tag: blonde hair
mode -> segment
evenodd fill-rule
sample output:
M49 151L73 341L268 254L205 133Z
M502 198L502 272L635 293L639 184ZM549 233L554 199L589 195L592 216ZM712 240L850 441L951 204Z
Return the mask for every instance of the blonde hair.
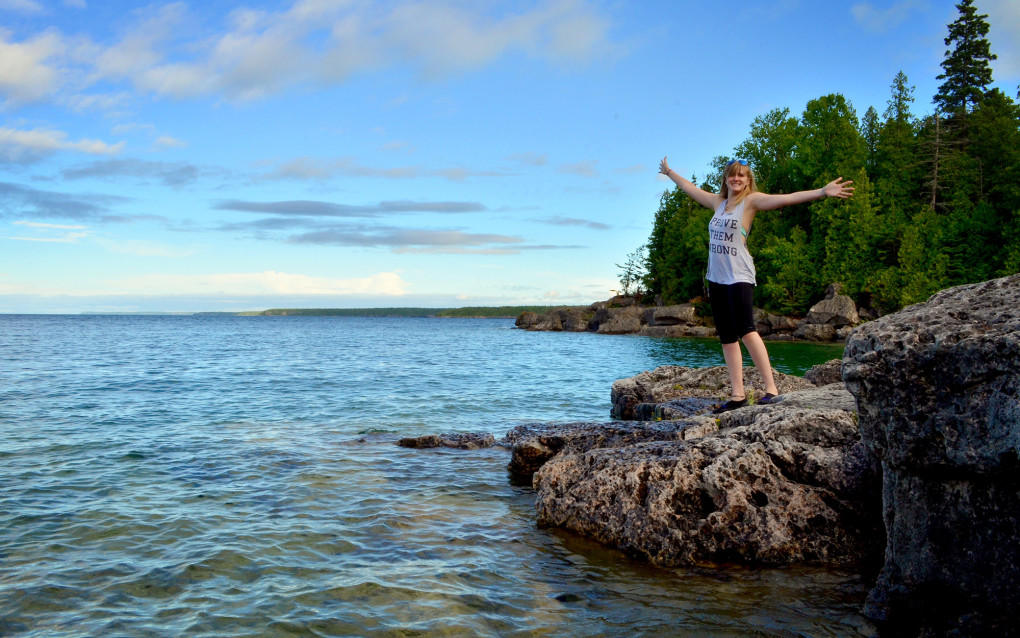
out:
M749 180L748 187L735 196L734 201L728 203L728 205L734 205L740 202L749 194L758 190L753 172L748 164L734 160L727 165L723 172L720 194L725 199L729 199L729 189L727 183L727 178L738 171L746 171Z

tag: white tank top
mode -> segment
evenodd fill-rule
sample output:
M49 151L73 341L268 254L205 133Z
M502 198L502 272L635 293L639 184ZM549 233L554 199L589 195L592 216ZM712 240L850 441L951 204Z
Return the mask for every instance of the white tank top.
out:
M716 210L709 224L709 257L706 278L710 281L720 284L749 283L755 285L755 268L745 242L742 221L745 201L741 201L732 212L725 212L727 200L724 200Z

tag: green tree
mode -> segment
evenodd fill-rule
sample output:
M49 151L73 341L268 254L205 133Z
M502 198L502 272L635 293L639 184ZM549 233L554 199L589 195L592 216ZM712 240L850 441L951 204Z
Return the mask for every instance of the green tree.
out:
M881 127L877 111L873 106L868 108L862 121L861 136L865 144L866 152L866 168L870 177L874 179L876 175L878 167L878 154L877 150L880 137Z
M944 113L968 112L980 101L992 79L990 62L998 57L991 53L989 42L986 38L989 28L986 15L979 14L972 0L963 0L956 6L960 14L958 18L948 26L949 32L944 42L948 48L941 65L944 71L936 79L943 80L934 99L936 106Z
M895 266L898 262L899 245L906 223L924 200L924 172L918 153L918 126L911 112L914 88L908 84L907 77L901 70L894 79L875 147L874 171L868 173L874 185L873 209L875 216L875 258L886 268ZM887 277L881 280L893 286L893 279Z
M690 198L678 188L663 194L648 245L648 270L647 285L649 290L661 295L666 303L680 303L701 295L708 256L708 223L713 213ZM702 183L701 188L710 191L716 190L708 183Z
M628 255L624 264L616 264L617 267L621 269L619 273L622 295L629 295L633 292L640 296L643 292L644 281L647 273L646 246L642 245Z

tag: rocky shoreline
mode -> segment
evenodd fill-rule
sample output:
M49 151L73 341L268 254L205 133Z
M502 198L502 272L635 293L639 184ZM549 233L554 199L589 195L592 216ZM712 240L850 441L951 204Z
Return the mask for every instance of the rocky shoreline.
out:
M642 305L634 296L619 296L587 306L573 306L554 309L541 314L525 311L518 316L515 325L519 328L532 331L592 332L611 335L631 334L655 337L712 337L716 335L714 324L706 303L690 303L675 305ZM838 285L833 284L827 289L826 298L814 305L803 319L777 315L755 308L755 327L764 339L775 340L844 341L854 327L874 316L858 308L850 297L840 294Z
M513 480L535 487L537 524L567 529L658 565L700 565L737 562L766 565L809 563L857 566L865 574L878 574L864 612L889 636L1010 636L1020 612L1020 545L1016 536L1020 517L1020 275L942 291L925 302L862 325L850 333L842 360L815 367L802 378L780 374L781 401L712 415L707 408L726 391L725 367L702 369L666 366L613 383L613 423L529 424L512 429L500 443L512 449L508 469ZM431 438L429 444L468 447L460 437ZM750 369L744 379L749 388L762 386Z

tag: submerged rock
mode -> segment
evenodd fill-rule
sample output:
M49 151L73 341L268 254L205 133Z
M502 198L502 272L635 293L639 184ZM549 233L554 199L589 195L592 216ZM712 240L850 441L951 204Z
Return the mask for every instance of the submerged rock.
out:
M1016 535L1020 522L1020 275L944 290L926 301L859 327L847 342L842 375L858 402L863 441L882 463L884 515L888 536L885 563L865 610L870 617L913 635L1008 635L1020 613L1020 544Z
M477 449L494 446L496 442L494 436L488 433L483 434L473 433L455 434L451 433L438 435L426 435L415 437L401 438L396 444L402 447L421 449L443 447L462 449Z

